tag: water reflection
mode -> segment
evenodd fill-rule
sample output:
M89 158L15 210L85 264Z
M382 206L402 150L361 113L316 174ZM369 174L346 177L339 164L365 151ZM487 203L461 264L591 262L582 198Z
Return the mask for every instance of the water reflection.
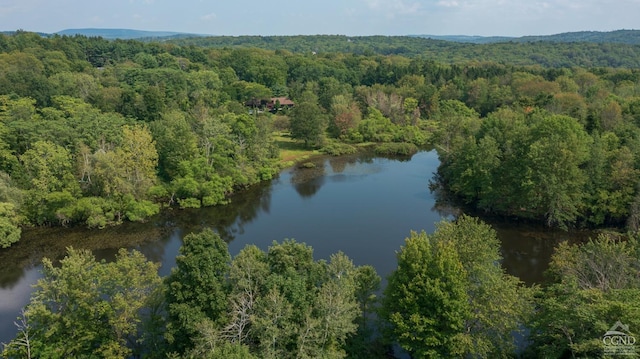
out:
M301 197L306 198L310 198L314 196L319 190L325 182L325 177L315 177L315 176L310 179L301 181L292 177L292 183L296 191Z
M26 268L21 266L11 266L7 265L5 268L3 264L3 268L0 272L0 290L5 289L11 289L25 274ZM1 262L4 263L9 263L7 262Z
M338 157L333 157L328 160L328 162L330 166L333 173L339 174L343 172L348 164L352 164L355 163L356 158L350 157L349 158L349 159Z
M11 339L15 327L13 324L21 309L29 300L32 289L30 285L27 286L21 285L5 287L0 288L0 319L0 343L9 341ZM39 266L22 270L22 280L29 283L36 283L41 276L39 272ZM10 332L11 336L7 336Z
M43 258L47 257L55 260L63 258L67 251L68 247L89 249L94 250L116 248L129 248L145 243L150 243L162 237L164 226L160 215L145 223L124 223L123 225L102 230L89 230L82 228L46 228L28 229L24 231L21 240L10 248L0 250L0 262L2 266L0 281L0 288L7 288L12 286L22 279L20 273L40 264Z
M176 209L168 210L167 219L172 222L172 229L180 228L182 232L187 233L200 231L204 227L210 228L214 230L227 242L232 242L237 236L245 233L244 227L254 221L261 213L269 214L271 206L272 188L280 184L280 179L276 179L258 184L232 196L228 205L217 207L212 207L197 209Z
M112 260L120 247L139 249L148 259L161 264L160 275L167 275L173 267L183 236L206 227L214 229L228 243L232 256L248 243L266 250L272 242L292 238L313 246L316 259L328 258L330 254L343 250L357 265L372 264L381 276L386 277L396 266L395 254L411 230L432 232L435 224L443 218L450 219L460 214L460 210L437 191L431 192L427 184L440 163L434 151L421 153L401 159L377 157L370 153L350 156L314 159L315 168L293 168L283 171L277 179L259 184L233 196L229 206L199 209L169 209L145 223L129 223L99 231L80 229L46 229L26 230L21 241L10 249L0 250L0 342L7 342L16 332L11 324L22 306L27 303L32 284L39 278L38 265L44 256L54 259L63 258L68 246L91 249L99 259ZM573 233L551 231L543 228L506 222L489 221L497 229L502 245L503 263L509 273L518 276L527 283L540 283L553 249L559 242L574 237Z
M501 253L503 257L503 265L509 274L519 277L526 284L543 283L546 279L544 273L547 268L554 250L563 241L582 242L594 235L592 231L564 231L516 221L509 221L502 219L485 219L496 231L501 244Z

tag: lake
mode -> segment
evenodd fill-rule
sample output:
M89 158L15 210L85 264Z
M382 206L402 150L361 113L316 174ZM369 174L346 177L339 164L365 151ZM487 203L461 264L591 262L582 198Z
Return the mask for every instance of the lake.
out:
M183 236L206 227L213 228L229 243L230 254L235 255L247 244L254 244L266 250L272 242L290 238L313 246L315 259L328 259L330 254L341 251L348 255L356 265L371 264L384 279L396 266L396 253L411 230L433 232L437 222L454 218L461 210L448 204L429 190L429 181L437 170L439 160L435 151L422 151L409 158L398 159L377 157L370 153L339 157L323 157L312 160L315 168L291 168L283 171L277 179L260 184L233 196L229 205L221 207L189 210L169 209L145 223L126 223L120 226L99 230L48 228L25 231L20 242L11 248L0 251L0 342L9 342L17 332L13 323L21 308L28 303L33 284L40 278L40 262L43 257L62 259L68 246L92 249L97 258L111 260L119 247L134 248L144 253L148 259L161 263L160 274L166 276L174 265ZM561 241L579 238L586 234L558 231L519 222L486 220L495 227L502 245L503 265L508 273L518 276L527 284L540 283L554 247Z

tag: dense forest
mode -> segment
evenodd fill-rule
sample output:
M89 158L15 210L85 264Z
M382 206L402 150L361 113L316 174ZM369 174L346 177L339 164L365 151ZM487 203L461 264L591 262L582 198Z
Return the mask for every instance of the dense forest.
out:
M635 232L640 225L640 80L638 46L619 44L508 43L487 45L457 44L426 39L383 37L351 38L338 36L263 38L196 39L162 43L61 36L47 37L21 31L0 38L0 248L18 242L23 227L82 225L99 229L126 221L143 221L163 208L225 205L232 193L273 177L288 163L282 156L276 138L287 137L305 147L336 155L356 151L360 146L374 144L380 153L410 154L427 145L436 147L442 163L433 187L470 206L493 214L542 222L559 228L614 227ZM157 278L157 267L136 253L123 252L115 263L97 262L90 253L71 249L59 267L45 260L44 276L22 317L19 336L4 349L7 357L167 357L310 357L383 357L393 342L415 357L509 357L516 351L514 333L526 326L529 330L531 358L601 355L601 335L619 319L634 328L640 327L637 302L639 248L634 234L603 236L586 244L559 248L551 266L552 286L528 288L502 271L496 234L484 223L464 215L455 222L441 224L435 234L412 233L398 253L398 265L380 301L375 298L380 280L370 266L356 267L340 252L327 261L313 261L311 247L288 240L275 244L266 252L249 246L233 259L216 233L206 231L186 236L176 270L167 278Z
M640 44L640 30L615 30L613 31L584 31L568 32L550 35L533 35L517 37L499 36L452 35L412 35L416 37L428 38L432 39L464 43L485 44L505 42L518 42L522 43L533 42L577 43L615 43L635 45ZM85 33L78 33L84 35L89 35Z
M406 57L428 59L441 63L462 64L471 61L518 65L539 65L547 67L604 67L639 68L640 46L638 32L632 31L628 33L607 33L609 36L583 34L579 33L542 37L523 37L487 43L472 43L457 41L449 41L417 36L354 36L332 35L300 36L238 36L192 37L162 40L184 46L191 45L210 48L258 48L270 50L285 50L297 53L311 52L320 53L332 53L337 52L364 55L400 55ZM156 40L150 37L149 41Z

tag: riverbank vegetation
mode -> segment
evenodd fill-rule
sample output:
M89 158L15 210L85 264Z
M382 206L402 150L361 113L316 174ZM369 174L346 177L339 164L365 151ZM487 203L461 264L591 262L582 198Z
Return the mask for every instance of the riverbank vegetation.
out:
M500 265L499 242L494 231L487 225L471 217L461 216L456 223L442 221L433 235L413 231L398 254L398 267L391 275L383 297L381 315L386 322L387 336L396 341L415 358L460 357L474 356L485 358L509 357L515 353L515 336L533 312L532 289L523 286L517 278L505 274Z
M388 284L379 298L381 279L370 265L356 266L344 253L335 253L326 260L314 260L312 247L292 239L273 243L266 251L249 244L232 259L224 241L210 229L186 235L170 276L160 279L157 265L146 261L140 252L121 250L114 262L99 262L87 251L71 249L58 266L45 258L43 276L17 322L18 335L2 349L4 358L70 357L127 358L389 358L395 343L414 358L452 357L551 358L602 356L605 349L602 339L609 330L623 330L619 335L633 337L631 329L640 326L640 285L637 274L640 269L639 240L606 234L581 245L562 244L553 256L549 271L550 281L544 286L527 287L515 277L506 274L500 264L499 243L494 230L479 219L462 215L454 222L440 222L434 234L412 232L397 254L398 266L388 278ZM616 350L636 350L629 339L627 345L620 344Z
M275 243L265 252L251 245L244 248L232 259L223 240L210 229L185 236L175 270L162 282L157 273L157 265L145 261L140 253L123 251L113 263L97 262L89 252L71 249L58 268L45 259L44 278L39 281L32 300L23 313L18 337L4 348L3 355L8 358L37 357L55 358L93 356L103 358L147 357L152 358L343 358L351 345L366 354L364 333L368 325L380 279L371 266L356 266L342 253L333 254L328 261L314 261L312 248L293 239Z
M408 56L330 52L316 53L236 47L211 47L59 36L48 38L20 31L12 35L0 35L0 212L0 246L7 247L19 240L22 226L82 225L98 229L125 221L141 221L168 206L186 208L226 204L231 193L274 177L281 168L319 151L337 155L350 152L360 143L385 143L377 151L387 154L408 154L427 144L437 147L442 161L437 184L469 204L489 212L530 219L565 228L580 226L626 226L637 230L640 220L638 182L640 166L640 75L637 70L621 68L553 67L531 66L471 60L440 64L427 56ZM391 43L416 40L388 38Z

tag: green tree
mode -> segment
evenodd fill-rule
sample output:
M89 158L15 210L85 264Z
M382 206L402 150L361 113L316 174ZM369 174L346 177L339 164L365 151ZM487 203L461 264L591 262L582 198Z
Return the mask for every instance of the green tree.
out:
M579 245L574 245L564 242L557 249L552 258L549 268L549 274L552 282L539 292L536 300L537 309L530 325L531 329L530 339L532 343L528 355L532 357L562 358L567 357L599 357L603 355L603 336L618 320L632 328L640 327L640 307L636 298L640 295L640 283L637 275L640 265L640 249L637 236L623 239L608 235L600 235L595 239Z
M256 302L264 293L265 283L270 272L267 262L267 254L254 245L249 245L244 247L232 261L229 272L229 283L231 290L229 297L230 307L228 324L222 329L221 336L231 342L236 343L246 343L256 315L255 308Z
M553 97L553 95L560 92L560 87L557 83L545 80L541 76L523 72L515 72L512 76L511 86L517 102L524 106L536 106L543 107L548 104Z
M318 344L324 353L323 356L328 357L341 358L346 356L344 349L347 338L355 333L357 329L356 319L362 315L356 296L357 285L356 280L357 269L349 258L344 253L340 252L331 256L326 269L327 277L319 289L314 305L319 320L318 333Z
M456 356L509 357L515 352L515 335L527 320L532 309L532 293L515 278L506 274L500 265L499 244L495 232L487 225L472 217L462 216L455 222L440 222L433 235L412 232L398 255L398 267L390 276L381 311L382 316L389 324L388 336L414 355L422 357Z
M25 215L31 223L39 225L56 223L58 219L56 215L56 211L74 202L79 195L80 190L77 180L73 177L71 155L66 149L52 143L39 141L33 144L33 148L25 152L20 158L23 164L29 187L25 195Z
M622 109L619 103L616 101L611 100L603 106L600 112L600 128L604 131L612 131L621 124L622 120Z
M180 254L176 259L176 266L166 279L167 291L166 297L169 317L168 340L176 350L182 352L193 347L194 340L200 324L207 319L219 326L226 321L228 288L225 283L225 278L229 270L230 256L225 242L213 231L208 229L198 233L192 233L186 236L180 249Z
M629 148L621 144L620 138L612 132L601 134L593 133L593 142L590 146L590 159L585 165L585 172L588 178L586 184L586 207L585 212L588 221L596 225L622 223L631 215L631 209L636 191L638 172L634 164L634 156Z
M473 110L469 108L463 103L457 100L443 100L439 105L439 111L434 115L435 135L435 140L445 153L449 152L456 142L474 135L478 130L480 126L479 115Z
M174 111L164 114L160 120L155 121L150 125L150 129L157 148L158 156L158 163L160 176L165 180L170 180L176 177L180 162L194 159L198 154L198 140L184 114L177 111Z
M72 357L123 358L133 355L140 355L144 339L142 329L145 323L150 319L148 310L161 289L161 280L157 273L158 265L147 261L141 253L121 250L114 263L99 262L87 251L69 249L67 257L60 261L60 266L54 264L48 258L43 260L43 278L39 280L30 302L22 314L27 326L5 349L4 355L11 357L24 357L25 351L29 349L32 357L63 358ZM28 348L19 344L19 338L24 338L27 333L31 339Z
M0 202L0 248L7 248L19 241L22 231L21 231L19 218L16 207L12 203Z
M533 293L516 277L506 274L501 265L500 244L495 231L487 224L474 217L463 215L454 222L442 222L437 225L436 231L432 236L434 241L451 242L467 275L466 289L469 300L471 316L465 321L464 333L466 333L469 347L467 353L481 357L510 357L515 351L515 336L522 332L523 325L529 318L533 309L532 300Z
M467 275L451 242L434 242L424 232L420 233L412 232L398 254L398 267L390 276L384 295L381 316L389 325L387 335L390 340L395 341L413 356L427 358L461 356L466 350L462 336L465 321L470 317L469 299L466 289Z
M218 72L210 70L202 70L200 71L191 72L187 74L189 84L191 92L189 96L196 104L199 100L208 105L215 105L219 102L216 101L220 96L219 90L222 89L223 83Z
M121 144L113 150L99 150L92 157L92 182L91 186L96 193L109 201L108 205L113 207L113 211L118 222L125 218L134 221L139 221L154 214L158 213L159 209L158 205L149 201L149 192L156 181L156 171L158 160L158 156L153 139L148 129L143 126L124 126L123 131L123 139Z
M81 100L67 96L54 96L52 100L53 106L40 110L45 120L42 124L46 133L44 138L69 149L73 152L77 152L80 142L95 150L106 144L115 143L121 143L123 136L122 128L132 121L114 113L103 113Z
M35 55L31 53L20 51L16 51L9 53L0 53L0 94L9 94L14 93L21 97L29 97L35 99L40 106L45 106L48 104L50 93L49 81L47 81L44 64Z
M495 197L498 190L497 185L498 179L496 174L501 164L501 152L495 139L488 134L478 141L470 139L461 143L454 149L454 153L447 156L447 160L440 170L441 175L446 178L449 189L469 202L473 202L477 201L478 206L482 208L491 208Z
M256 359L259 358L250 352L250 348L246 345L234 342L227 341L220 338L220 334L212 321L207 320L202 322L198 326L198 333L196 336L194 348L188 351L182 358L195 359Z
M327 111L329 111L332 106L333 100L336 96L344 96L352 91L349 85L333 77L325 77L319 79L318 84L318 99L319 105Z
M417 125L420 118L420 114L419 103L417 99L410 97L406 97L403 102L403 109L405 114L405 118L404 124Z
M13 185L11 177L7 173L0 172L0 248L7 248L20 239L21 233L21 226L23 219L19 211L22 204L23 192Z
M274 243L266 253L252 245L244 247L230 264L223 275L218 276L217 285L226 288L228 295L220 294L216 296L219 305L225 305L216 316L202 314L197 300L190 300L191 306L177 305L173 299L169 301L170 315L179 314L178 321L188 317L188 324L191 328L190 339L194 346L186 352L188 357L219 357L224 353L238 355L249 352L259 358L345 358L346 339L355 333L361 311L356 293L367 298L372 295L369 289L375 285L376 274L367 270L363 278L357 281L357 274L361 271L342 253L333 254L328 261L314 261L312 247L286 239L283 243ZM181 283L189 283L190 279L173 277L169 286L169 296L173 298L176 289L180 289L180 293L193 293ZM213 292L221 293L218 289L201 292L201 298ZM170 338L177 338L175 328L170 328ZM203 248L199 248L197 256L202 257ZM179 256L179 265L184 264L184 259ZM198 271L199 278L208 272ZM221 253L219 249L206 252ZM202 291L202 286L198 286L197 292ZM172 276L180 273L176 270Z
M39 127L42 123L36 113L36 101L30 98L22 98L14 99L7 96L0 96L0 118L2 121L2 130L1 134L4 143L17 154L22 154L28 149L32 142L36 142L36 138L40 135Z
M325 117L319 105L315 96L311 94L307 94L303 100L296 103L295 107L291 110L290 117L291 136L296 139L303 140L306 146L319 145L322 143L325 133L326 124Z
M360 308L359 315L356 319L357 329L356 333L350 336L347 341L346 350L348 358L380 358L384 357L387 350L382 343L378 322L375 318L374 314L378 309L378 305L380 301L376 294L380 289L381 279L373 267L369 265L365 265L356 268L355 280L356 286L355 294Z
M323 261L313 261L312 247L290 240L286 240L280 244L275 243L269 249L266 258L260 256L262 264L250 267L263 269L252 273L265 273L264 264L268 264L270 269L267 276L259 281L263 283L255 299L251 319L251 332L247 339L248 343L258 343L259 353L266 358L345 358L346 338L356 332L356 319L361 315L356 296L356 274L358 270L347 256L341 253L332 255L328 263ZM245 272L245 277L250 273Z
M257 107L261 105L262 101L269 99L272 95L272 91L267 87L258 83L242 81L239 81L232 85L232 90L235 95L236 96L232 96L234 99L242 103L252 105L253 107Z
M131 186L131 194L137 199L142 199L146 197L146 193L156 180L156 170L158 163L158 154L151 134L147 127L140 126L125 126L123 129L123 139L121 144L116 153L122 162L121 175L128 181Z
M86 73L68 72L60 72L48 78L51 84L53 95L65 95L87 100L90 96L98 91L99 86L96 78Z
M297 325L294 324L293 313L294 309L292 305L277 288L272 288L261 297L257 299L255 309L255 318L253 319L254 337L258 340L258 344L259 351L265 359L285 358L291 356L291 352L294 348L291 343L294 341Z
M221 176L212 166L208 164L205 158L200 157L194 160L181 162L178 171L176 178L171 183L171 187L176 198L181 207L199 208L202 206L212 206L227 203L227 195L232 192L233 181L231 177L225 176Z
M547 109L553 113L557 114L570 116L577 119L582 123L586 123L587 111L587 105L584 98L575 92L562 92L554 95L553 98L547 107Z
M584 217L587 178L584 166L589 159L589 151L592 139L578 120L567 116L550 114L539 109L528 114L505 109L490 114L477 131L445 141L452 144L441 149L440 183L465 200L481 208L507 214L544 220L547 225L565 228Z
M398 131L397 125L394 124L377 109L370 109L368 115L358 124L358 133L362 136L362 140L366 141L381 142L393 142L397 135Z
M528 168L528 193L526 198L529 203L525 208L532 210L545 218L547 225L558 225L562 227L574 222L581 214L584 195L583 187L586 180L585 174L581 167L588 160L591 138L577 120L569 117L554 115L535 115L530 134L532 141L529 146L528 153L525 160Z

